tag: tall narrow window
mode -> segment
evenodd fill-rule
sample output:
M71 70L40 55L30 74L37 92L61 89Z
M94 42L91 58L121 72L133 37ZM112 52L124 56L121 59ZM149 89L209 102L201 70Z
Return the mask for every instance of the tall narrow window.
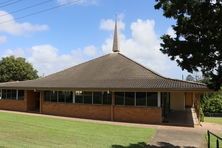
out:
M24 90L18 90L18 100L24 100Z
M66 103L73 103L73 93L70 91L66 91L68 92L65 92Z
M44 91L44 99L45 101L50 102L51 100L51 91Z
M125 92L125 105L134 106L135 102L135 93L133 92Z
M112 104L112 97L111 92L107 93L108 92L103 92L103 104Z
M84 99L84 104L92 104L92 92L85 91L84 93L83 91Z
M57 101L58 95L57 97L58 92L56 91L52 92L51 93L51 102L57 102Z
M124 105L124 92L115 92L115 104L118 105Z
M2 99L7 99L7 90L6 89L2 89Z
M83 95L82 91L76 91L75 94L75 103L83 103Z
M147 95L147 106L157 106L158 102L157 97L157 92L148 92Z
M59 91L58 94L58 102L65 102L65 92L63 91Z
M102 92L93 92L93 104L102 104Z
M146 106L146 92L136 92L136 106Z

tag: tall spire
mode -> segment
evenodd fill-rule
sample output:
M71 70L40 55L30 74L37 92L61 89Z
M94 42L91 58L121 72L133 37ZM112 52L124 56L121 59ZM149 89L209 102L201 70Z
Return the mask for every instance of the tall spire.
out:
M117 20L116 18L115 25L114 33L113 44L113 50L112 48L113 52L119 52L119 48L118 37L118 31Z

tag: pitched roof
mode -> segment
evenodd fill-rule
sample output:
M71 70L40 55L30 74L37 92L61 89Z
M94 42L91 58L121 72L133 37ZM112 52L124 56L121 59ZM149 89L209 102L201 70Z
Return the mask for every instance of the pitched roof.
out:
M120 53L114 52L78 65L72 67L48 76L34 80L22 81L18 82L0 83L0 88L10 88L43 89L111 89L136 89L141 90L145 89L154 90L207 90L206 84L185 81L167 78L160 75L128 58Z

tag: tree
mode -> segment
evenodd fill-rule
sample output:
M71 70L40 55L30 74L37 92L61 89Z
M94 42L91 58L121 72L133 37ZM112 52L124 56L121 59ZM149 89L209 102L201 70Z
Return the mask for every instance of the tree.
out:
M20 57L16 58L13 56L9 56L11 57L5 57L0 60L0 82L17 81L29 80L38 78L37 72L30 63L26 62L26 60L25 59Z
M174 19L176 22L172 27L175 32L175 37L166 34L161 37L162 41L160 50L165 54L169 56L171 60L175 60L181 68L186 70L191 73L200 70L203 74L203 76L210 78L208 85L212 89L219 90L222 84L222 16L222 0L160 0L156 0L155 9L162 9L164 17Z
M194 77L193 76L189 74L186 78L187 81L195 81Z

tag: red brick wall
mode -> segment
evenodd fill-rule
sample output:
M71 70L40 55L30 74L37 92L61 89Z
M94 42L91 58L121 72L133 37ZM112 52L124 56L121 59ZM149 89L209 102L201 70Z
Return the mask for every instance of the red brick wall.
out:
M117 121L131 122L140 123L161 123L162 121L162 112L161 108L151 108L143 107L119 106L115 106L114 109L114 120Z
M54 103L44 102L43 100L42 107L42 113L47 114L59 115L66 116L82 118L94 119L103 120L110 120L111 116L111 106L107 105L94 105L80 104L76 104Z
M9 99L5 100L1 99L0 102L0 109L12 110L17 111L25 111L27 110L26 105L26 100L7 100Z

